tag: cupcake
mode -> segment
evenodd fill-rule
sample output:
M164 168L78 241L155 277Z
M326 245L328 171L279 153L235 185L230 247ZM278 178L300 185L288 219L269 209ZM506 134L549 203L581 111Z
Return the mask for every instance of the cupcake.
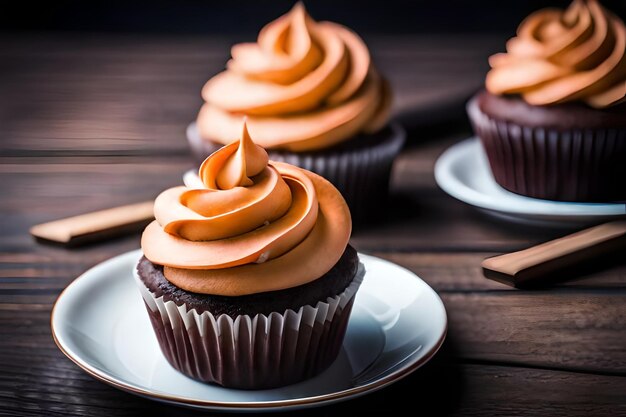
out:
M399 125L387 123L392 99L389 85L372 64L369 52L362 39L348 28L335 23L314 21L307 13L302 3L297 3L291 11L261 29L256 43L237 44L233 48L225 70L211 78L202 89L203 105L195 122L188 127L187 136L193 152L200 161L239 135L241 115L247 115L248 124L258 144L268 150L271 160L287 162L316 173L332 182L346 199L355 221L373 220L385 205L380 202L387 198L391 165L404 142L405 134Z
M566 201L613 201L626 199L626 29L623 21L593 0L574 0L566 10L550 9L539 10L526 18L518 28L517 36L508 41L505 53L496 54L489 59L491 69L486 78L486 91L479 92L468 104L468 112L475 131L482 141L496 182L510 191L535 198Z
M316 174L282 162L268 161L266 150L252 142L245 125L241 139L221 148L206 159L198 171L205 188L193 189L181 186L166 190L157 197L154 207L155 219L143 232L141 244L144 255L138 263L135 276L161 349L166 359L175 369L194 379L227 387L247 389L271 388L294 383L318 374L333 362L341 347L354 299L364 273L356 252L348 243L351 231L351 216L344 199L332 184Z

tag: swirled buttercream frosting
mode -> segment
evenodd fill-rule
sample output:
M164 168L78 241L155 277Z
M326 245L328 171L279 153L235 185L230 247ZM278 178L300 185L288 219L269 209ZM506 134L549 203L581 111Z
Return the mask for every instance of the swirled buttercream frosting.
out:
M626 29L624 23L616 16L602 7L596 0L574 0L566 10L548 8L537 11L525 19L518 29L517 36L509 40L506 47L507 52L494 55L489 60L491 68L486 80L486 89L493 94L519 94L531 105L548 105L578 100L596 108L606 108L626 101Z
M245 123L240 139L223 147L208 157L198 171L205 188L193 189L182 186L170 188L159 195L154 204L155 220L144 230L141 243L144 254L153 263L163 265L165 277L176 286L191 292L218 295L235 296L284 289L304 284L321 277L337 263L347 246L351 230L350 213L342 196L328 181L315 174L288 164L270 161L265 150L252 142Z
M369 52L362 39L348 28L335 23L314 21L307 13L302 3L297 3L291 11L270 23L261 30L256 43L245 43L234 45L226 70L209 79L201 92L205 102L198 115L197 124L202 137L225 145L239 133L241 115L248 115L248 124L255 135L255 141L265 148L306 151L329 147L362 132L369 133L379 130L387 121L391 100L390 88L372 64Z

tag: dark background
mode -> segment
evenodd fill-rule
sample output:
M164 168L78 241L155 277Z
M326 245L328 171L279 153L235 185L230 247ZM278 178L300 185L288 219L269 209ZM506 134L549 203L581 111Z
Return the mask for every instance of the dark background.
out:
M258 0L235 0L225 1L191 0L170 1L160 0L146 1L59 0L43 3L30 0L13 3L10 8L5 4L0 15L0 31L47 31L145 32L160 33L256 33L261 26L285 12L294 4L293 0L262 1ZM568 1L533 0L523 1L482 0L406 1L401 0L363 1L311 0L304 3L316 20L330 20L342 23L359 32L392 34L430 32L512 32L520 21L532 11L547 6L567 7ZM623 18L626 13L626 0L604 0L603 4Z

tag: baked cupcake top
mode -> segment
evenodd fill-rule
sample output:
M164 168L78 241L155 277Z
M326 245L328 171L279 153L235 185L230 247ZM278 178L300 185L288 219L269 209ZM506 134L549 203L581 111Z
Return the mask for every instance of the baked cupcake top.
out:
M619 18L604 8L595 0L574 0L566 10L547 8L533 13L522 22L517 31L517 36L508 41L506 47L507 52L494 55L488 60L492 69L486 77L486 89L494 94L518 94L531 105L548 105L574 101L581 101L592 107L605 108L626 102L626 28Z
M316 22L307 13L302 3L297 3L291 11L265 26L260 32L256 43L236 44L231 51L232 59L228 62L226 70L211 78L201 91L205 102L199 113L197 123L201 136L224 145L239 134L241 114L247 115L249 125L255 136L255 141L265 148L308 151L326 148L343 141L361 132L368 133L377 131L387 122L391 99L388 83L381 77L371 61L369 51L361 38L346 27L330 22Z
M205 188L193 189L181 186L168 189L158 196L154 205L155 220L143 232L141 244L145 256L154 264L164 265L164 276L176 286L191 292L217 295L236 296L278 290L298 286L319 278L331 269L341 257L347 245L351 231L351 217L344 199L331 183L315 174L288 164L270 161L264 149L252 142L245 123L240 139L220 149L208 157L200 167L199 174Z

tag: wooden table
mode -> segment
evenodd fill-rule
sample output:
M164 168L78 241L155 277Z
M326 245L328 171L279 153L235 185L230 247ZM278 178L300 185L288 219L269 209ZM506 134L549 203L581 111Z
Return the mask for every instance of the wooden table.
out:
M224 65L232 39L117 35L42 34L4 35L0 39L0 223L0 415L48 416L191 415L200 413L167 406L124 393L91 378L63 356L53 343L49 325L50 309L61 290L83 271L101 261L139 246L138 235L73 250L36 244L27 233L30 225L74 214L152 198L163 189L181 183L181 174L192 166L183 133L202 102L198 92L206 79ZM505 36L460 36L382 37L367 37L380 65L397 90L397 111L410 126L409 144L394 166L392 202L387 222L355 232L352 242L359 250L392 260L411 269L438 291L449 314L449 333L443 348L433 361L400 383L363 398L312 411L310 415L345 415L359 409L385 416L407 406L419 413L429 408L442 415L577 416L626 414L626 266L610 266L581 279L539 291L518 291L483 278L479 266L483 257L518 249L560 235L563 231L511 226L486 216L444 194L435 184L432 172L435 158L449 145L471 134L462 110L463 100L482 83L487 54L502 46Z

